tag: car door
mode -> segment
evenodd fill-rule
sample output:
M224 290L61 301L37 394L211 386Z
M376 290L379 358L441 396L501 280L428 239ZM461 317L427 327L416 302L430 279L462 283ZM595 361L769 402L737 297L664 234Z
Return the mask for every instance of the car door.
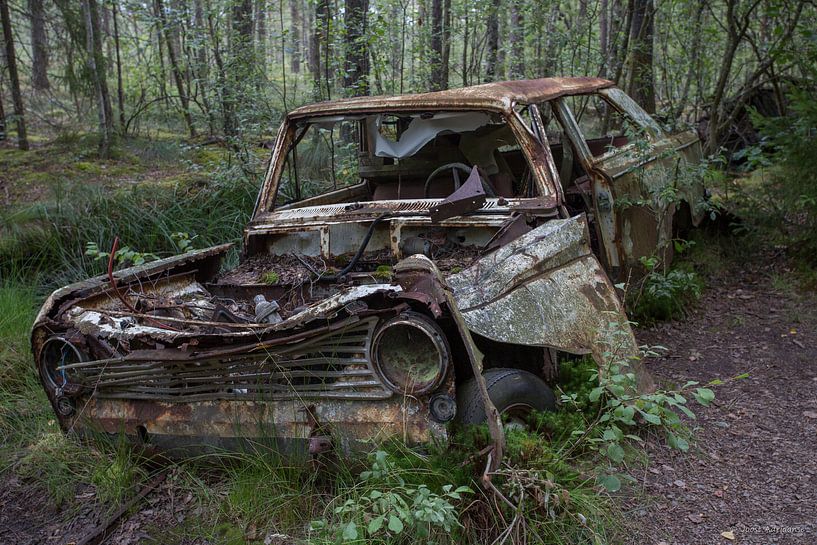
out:
M679 199L698 201L693 189L688 188L688 163L694 160L699 146L696 138L689 134L669 135L627 95L614 87L593 94L564 97L556 101L555 111L589 179L596 230L601 241L602 255L611 277L623 279L643 273L642 258L658 258L662 264L669 264L672 258L673 218Z

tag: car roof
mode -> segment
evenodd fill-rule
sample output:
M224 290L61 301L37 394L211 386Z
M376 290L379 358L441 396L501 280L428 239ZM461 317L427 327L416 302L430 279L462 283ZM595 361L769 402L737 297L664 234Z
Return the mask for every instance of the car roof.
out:
M472 86L424 93L389 96L365 96L320 102L300 107L290 112L287 117L291 119L297 119L309 116L408 110L460 110L481 109L509 113L515 104L540 103L563 95L582 94L613 86L613 82L605 79L592 77L551 77L536 79L495 82Z

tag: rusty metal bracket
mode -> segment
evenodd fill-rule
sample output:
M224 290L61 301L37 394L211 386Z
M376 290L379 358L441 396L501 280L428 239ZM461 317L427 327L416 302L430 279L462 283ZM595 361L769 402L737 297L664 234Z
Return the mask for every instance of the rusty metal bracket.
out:
M440 203L430 208L429 213L433 222L439 222L449 218L478 210L486 203L486 195L483 185L482 179L476 166L474 166L465 183Z

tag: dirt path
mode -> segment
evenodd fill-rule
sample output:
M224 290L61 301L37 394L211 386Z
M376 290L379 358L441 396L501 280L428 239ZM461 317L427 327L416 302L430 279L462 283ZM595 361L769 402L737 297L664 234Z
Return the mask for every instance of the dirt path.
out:
M817 543L817 331L817 297L774 290L768 276L756 271L729 273L711 282L697 311L683 322L665 324L638 332L640 343L663 345L670 350L666 356L649 364L652 374L664 385L680 385L691 379L703 382L750 373L750 377L717 387L717 402L709 408L697 408L697 451L684 454L649 445L650 463L638 478L646 498L638 498L641 505L628 514L634 532L630 543L681 545L730 543L759 544Z

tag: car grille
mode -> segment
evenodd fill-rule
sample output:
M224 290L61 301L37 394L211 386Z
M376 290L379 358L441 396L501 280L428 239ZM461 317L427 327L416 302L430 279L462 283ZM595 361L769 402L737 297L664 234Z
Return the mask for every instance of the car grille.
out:
M170 401L186 401L226 399L267 400L320 398L329 399L385 399L393 393L384 387L375 373L369 355L369 345L377 318L368 318L339 329L292 343L233 356L200 360L170 360L133 362L125 359L100 361L98 365L86 365L81 368L82 386L93 389L95 396L105 398L146 399Z

